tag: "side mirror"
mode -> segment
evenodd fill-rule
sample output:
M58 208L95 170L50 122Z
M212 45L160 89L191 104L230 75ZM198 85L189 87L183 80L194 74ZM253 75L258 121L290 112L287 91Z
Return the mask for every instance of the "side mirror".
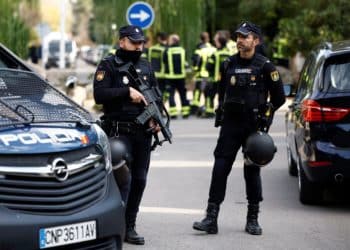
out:
M68 76L65 83L65 87L68 89L71 89L75 87L75 86L78 82L78 78L75 76Z
M292 95L292 91L293 85L288 83L289 84L284 84L283 87L285 96L287 96L287 97Z

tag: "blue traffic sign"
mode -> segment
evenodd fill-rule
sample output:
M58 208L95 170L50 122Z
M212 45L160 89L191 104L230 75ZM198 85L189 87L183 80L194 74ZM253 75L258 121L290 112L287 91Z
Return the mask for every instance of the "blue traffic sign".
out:
M145 2L139 1L138 1L129 6L127 10L126 16L127 22L131 25L136 25L142 28L142 29L146 29L151 26L154 20L154 12L152 6Z

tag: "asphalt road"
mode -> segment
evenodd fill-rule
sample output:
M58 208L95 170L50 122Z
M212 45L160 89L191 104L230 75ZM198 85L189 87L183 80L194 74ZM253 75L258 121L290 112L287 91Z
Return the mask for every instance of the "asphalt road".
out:
M261 212L258 219L263 229L263 236L251 236L244 232L246 205L241 152L238 156L228 180L226 198L221 207L219 218L219 235L208 235L192 230L193 221L202 219L208 196L208 191L213 161L213 153L219 130L213 127L213 120L192 118L185 120L173 120L171 126L174 136L174 141L171 145L165 144L153 152L147 187L144 194L137 222L137 231L145 237L146 242L145 246L135 246L124 243L124 249L152 249L156 250L173 249L276 249L330 249L345 250L350 249L350 205L343 203L332 203L322 206L306 206L301 204L298 199L298 183L297 178L288 176L285 145L284 122L284 109L276 114L274 123L270 131L278 150L273 162L262 170L264 200L261 205Z

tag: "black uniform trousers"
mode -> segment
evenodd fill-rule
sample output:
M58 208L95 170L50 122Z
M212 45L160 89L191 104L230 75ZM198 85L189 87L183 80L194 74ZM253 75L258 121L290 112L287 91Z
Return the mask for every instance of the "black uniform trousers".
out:
M209 198L208 202L219 205L224 201L228 176L231 170L238 151L244 145L247 138L252 132L256 131L256 125L247 117L241 113L237 113L234 118L229 117L224 119L220 132L220 133L214 153L215 159L209 193ZM263 200L262 193L262 188L260 172L260 167L255 165L250 165L244 164L244 176L246 187L246 196L249 203L257 203Z
M165 78L157 78L158 85L160 90L162 94L162 98L163 102L167 101L167 100L169 97L170 87Z
M214 114L214 102L215 96L217 92L217 90L218 82L208 82L204 90L205 101L205 105L207 112L207 113L211 113Z
M150 162L152 135L148 133L143 129L139 129L130 133L118 133L118 135L122 141L126 144L129 152L131 153L132 159L131 163L129 167L131 174L130 182L125 183L119 187L121 194L124 200L127 200L126 205L126 214L127 223L129 222L134 223L137 215L143 194L146 184L147 178Z
M172 107L176 107L175 96L175 90L177 90L179 94L182 107L187 106L189 106L189 102L187 99L187 94L186 96L187 91L185 85L185 79L168 79L167 81L170 87L169 106Z

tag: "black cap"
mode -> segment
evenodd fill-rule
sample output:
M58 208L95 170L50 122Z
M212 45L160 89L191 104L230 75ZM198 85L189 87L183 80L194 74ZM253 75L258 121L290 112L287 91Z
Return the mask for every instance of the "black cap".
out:
M260 28L256 25L250 22L245 22L241 23L237 30L235 31L236 35L238 33L243 35L244 36L248 36L250 32L251 33L254 33L260 37L261 36L261 32Z
M120 28L119 33L119 38L127 37L133 42L145 42L145 39L144 34L142 30L139 26L132 25L128 25Z

